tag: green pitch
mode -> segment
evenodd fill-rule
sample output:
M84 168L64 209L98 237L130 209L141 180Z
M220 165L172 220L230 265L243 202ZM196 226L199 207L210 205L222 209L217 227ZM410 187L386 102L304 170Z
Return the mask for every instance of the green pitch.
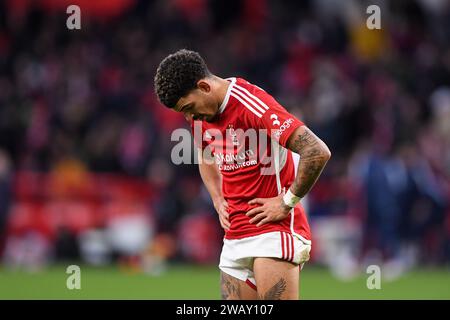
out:
M65 266L56 266L37 273L29 273L21 271L13 271L0 267L0 299L219 299L219 273L216 267L203 267L188 265L171 266L166 272L159 276L125 273L114 267L100 268L81 266L81 290L67 290L66 285L66 280L69 275L65 273ZM446 269L426 269L412 271L393 282L386 282L382 280L380 290L369 290L366 286L367 275L362 275L358 278L348 282L343 282L336 279L325 269L310 266L306 266L302 272L301 283L301 299L450 299L450 271Z

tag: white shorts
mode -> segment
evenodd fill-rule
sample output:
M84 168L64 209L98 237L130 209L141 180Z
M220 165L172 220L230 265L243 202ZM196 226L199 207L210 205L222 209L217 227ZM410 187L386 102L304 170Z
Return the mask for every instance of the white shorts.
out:
M224 239L224 243L220 259L219 268L224 272L232 276L249 284L252 288L256 289L256 282L254 277L253 266L254 258L258 257L277 258L297 264L302 268L304 263L309 260L311 247L311 242L300 237L287 232L275 231L241 239L233 239L235 240Z

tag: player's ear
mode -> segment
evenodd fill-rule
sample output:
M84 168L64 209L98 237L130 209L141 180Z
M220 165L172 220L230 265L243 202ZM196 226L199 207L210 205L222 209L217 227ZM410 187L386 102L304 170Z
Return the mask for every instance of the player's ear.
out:
M197 88L203 92L208 93L211 91L211 86L207 80L205 79L200 79L197 83Z

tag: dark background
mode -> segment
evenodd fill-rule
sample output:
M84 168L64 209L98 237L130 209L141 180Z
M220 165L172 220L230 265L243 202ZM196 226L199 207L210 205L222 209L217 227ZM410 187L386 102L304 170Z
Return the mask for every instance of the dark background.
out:
M123 263L128 266L152 270L161 262L217 263L223 233L195 165L173 165L170 159L172 130L187 126L182 116L160 105L154 96L153 79L158 63L168 54L181 48L196 50L205 58L211 71L221 77L240 76L262 87L302 120L330 146L333 156L320 179L306 200L313 236L314 247L311 263L328 266L344 277L369 261L384 262L391 267L393 277L417 266L449 266L450 258L450 7L449 1L339 1L335 0L299 1L250 0L92 1L20 1L0 1L0 255L3 265L13 267L43 267L63 261L76 261L96 265ZM381 30L368 30L366 7L375 3L381 7ZM68 4L78 4L81 9L81 30L67 30Z

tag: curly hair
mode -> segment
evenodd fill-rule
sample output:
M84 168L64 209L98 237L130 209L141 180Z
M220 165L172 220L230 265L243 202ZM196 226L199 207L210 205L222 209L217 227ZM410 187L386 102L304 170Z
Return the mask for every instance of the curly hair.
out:
M197 87L197 83L200 79L204 78L210 74L206 64L201 56L196 52L184 49L183 49L169 55L159 64L154 80L155 92L160 102L169 108L173 108L181 97L185 96L190 91Z

